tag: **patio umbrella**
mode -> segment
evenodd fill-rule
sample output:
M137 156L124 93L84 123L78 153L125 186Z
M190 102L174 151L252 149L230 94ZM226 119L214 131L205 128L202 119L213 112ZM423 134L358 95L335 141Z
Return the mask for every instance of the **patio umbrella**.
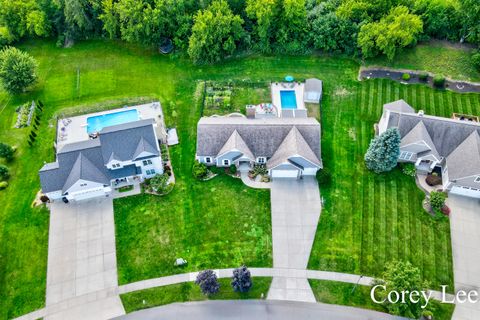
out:
M287 75L285 78L286 81L288 82L292 82L294 79L294 77L290 75Z

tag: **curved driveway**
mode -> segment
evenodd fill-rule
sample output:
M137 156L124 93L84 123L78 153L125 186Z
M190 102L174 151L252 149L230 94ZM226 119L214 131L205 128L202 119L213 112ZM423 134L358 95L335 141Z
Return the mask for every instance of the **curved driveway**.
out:
M142 310L119 317L114 319L121 320L214 320L226 319L230 320L259 319L291 320L292 319L301 320L305 319L326 320L383 320L406 319L379 312L357 308L325 304L287 301L253 300L229 301L231 300L220 300L216 301L206 301L200 302L178 303Z

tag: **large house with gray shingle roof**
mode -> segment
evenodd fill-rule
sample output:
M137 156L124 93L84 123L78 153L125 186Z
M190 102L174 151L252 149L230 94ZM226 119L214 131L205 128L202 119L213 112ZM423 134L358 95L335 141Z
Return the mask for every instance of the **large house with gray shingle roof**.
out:
M398 128L402 137L400 151L399 162L407 162L414 163L417 170L420 174L427 174L436 169L442 176L443 189L453 193L473 197L480 198L480 123L471 121L446 118L426 115L421 111L417 112L403 100L399 100L384 105L382 116L378 124L378 134L382 133L389 128L394 127Z
M234 165L238 167L243 166L251 167L256 164L266 165L270 176L274 178L299 178L305 175L314 175L322 167L320 137L320 124L313 118L248 118L239 116L201 117L197 127L197 148L196 157L199 162L220 167L227 167Z
M137 184L145 179L153 176L158 173L163 173L163 167L158 140L154 126L156 122L152 119L147 119L106 127L99 132L97 138L64 145L57 153L55 162L45 164L39 172L42 191L52 200L76 201L95 197L111 195L112 189Z

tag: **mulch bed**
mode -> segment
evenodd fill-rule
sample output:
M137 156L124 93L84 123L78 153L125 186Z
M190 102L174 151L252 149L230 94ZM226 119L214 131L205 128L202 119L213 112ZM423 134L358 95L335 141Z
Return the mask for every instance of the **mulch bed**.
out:
M433 81L433 75L429 73L426 81L420 79L419 76L422 72L407 70L399 70L383 68L365 68L361 67L359 77L360 80L373 79L378 78L389 79L406 84L424 84L430 87L434 88ZM445 89L451 90L455 92L464 93L480 93L480 83L472 83L464 81L457 81L446 78L445 81ZM410 76L410 79L407 81L403 80L402 75L407 72Z

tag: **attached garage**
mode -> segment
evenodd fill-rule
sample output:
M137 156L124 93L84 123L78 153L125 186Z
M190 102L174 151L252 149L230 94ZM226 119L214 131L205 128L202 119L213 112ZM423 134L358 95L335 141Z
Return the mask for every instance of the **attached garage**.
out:
M453 186L450 192L450 193L464 196L475 198L480 198L480 189L469 188L465 187Z
M299 170L283 170L275 169L271 171L271 174L272 178L298 178L299 176Z
M109 188L105 188L101 187L103 188L92 189L81 192L75 193L73 193L70 197L68 196L66 197L70 200L80 201L88 199L96 198L101 197L105 197L112 190Z

